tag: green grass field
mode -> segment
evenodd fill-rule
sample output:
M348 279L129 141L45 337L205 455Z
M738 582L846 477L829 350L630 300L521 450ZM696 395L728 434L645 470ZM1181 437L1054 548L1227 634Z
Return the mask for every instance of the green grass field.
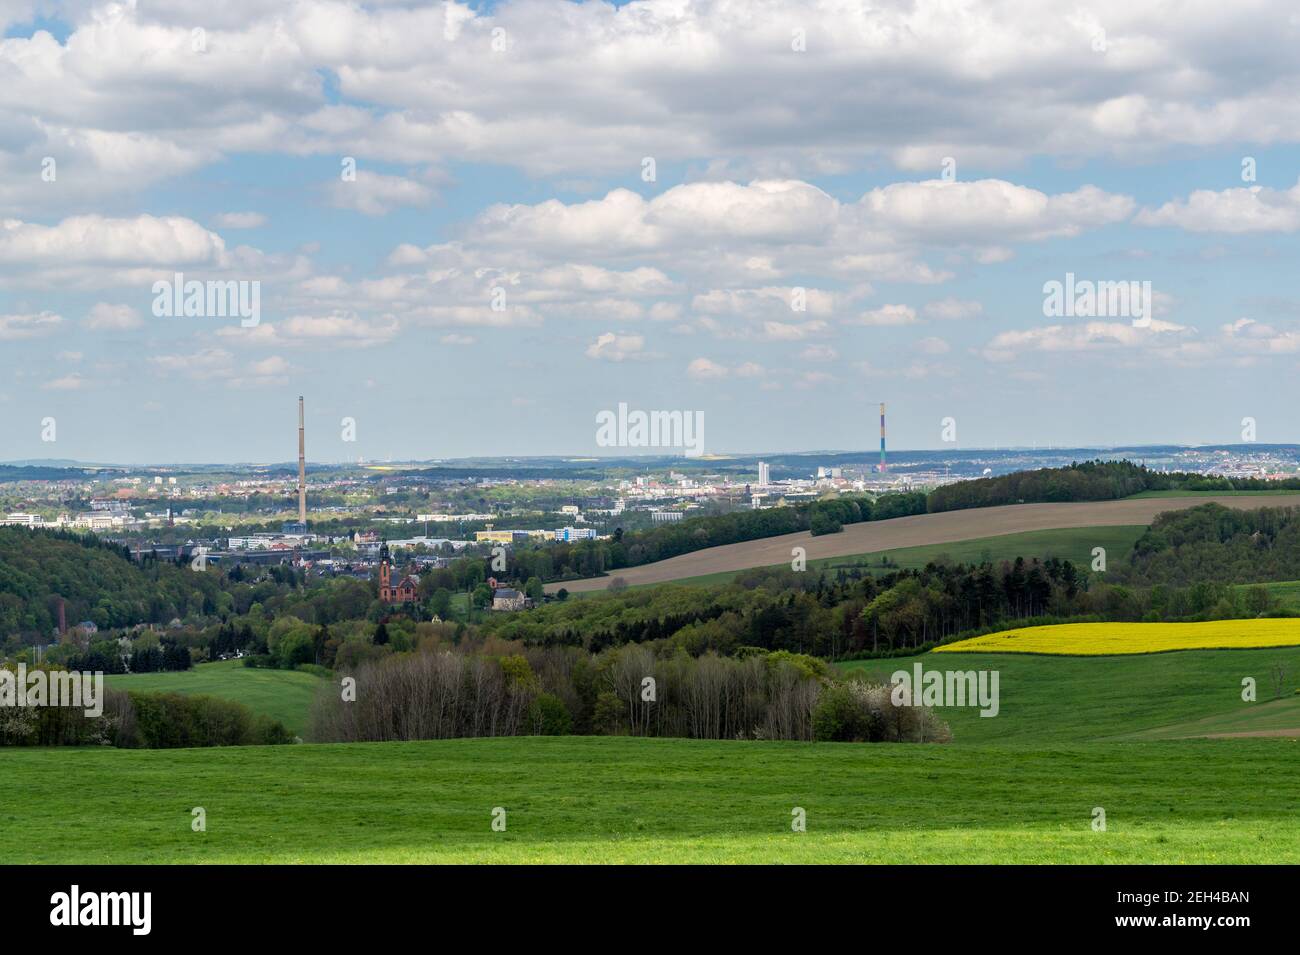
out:
M1238 729L1277 729L1277 719L1263 705L1274 696L1272 672L1278 662L1289 670L1282 697L1289 702L1300 683L1300 648L1192 651L1126 656L1082 657L987 653L931 654L887 660L855 661L839 664L843 670L863 670L884 680L897 670L910 670L918 660L925 669L999 671L1000 713L994 718L983 718L973 709L946 708L938 712L953 727L954 745L981 744L1044 746L1066 743L1136 738L1151 730L1159 735L1203 735L1207 732L1160 733L1160 729L1212 716L1241 724ZM1242 678L1255 678L1258 703L1242 702ZM1290 728L1300 729L1300 707L1293 707ZM1250 727L1251 720L1265 721Z
M1108 564L1126 559L1134 544L1146 529L1146 525L1118 525L1080 528L1067 528L1002 535L950 543L903 548L876 553L814 560L807 563L810 570L858 567L880 574L899 569L918 569L941 557L968 564L986 561L1013 560L1017 557L1047 559L1054 557L1070 560L1085 571L1091 566L1093 548L1099 546L1106 548ZM726 584L742 571L728 571L677 580L674 584L708 586ZM892 561L888 566L881 562L886 556Z
M304 672L244 667L240 659L198 665L189 671L107 676L106 681L109 687L146 692L172 692L220 697L243 703L256 713L262 713L280 721L292 732L300 735L305 728L308 709L321 678Z
M8 862L222 863L565 862L909 862L913 863L1300 862L1300 764L1295 743L1273 739L1052 745L1041 747L808 744L637 739L633 738L528 738L163 751L19 750L4 753L7 786L0 787L0 824L19 837L6 840ZM207 832L190 831L193 807L205 809ZM493 807L507 810L505 833L490 830ZM795 806L807 811L807 832L790 831ZM1091 830L1094 806L1106 810L1107 832Z
M24 838L7 842L11 862L230 863L531 862L1300 863L1300 741L1294 738L1160 738L1300 728L1300 648L1090 658L987 654L944 655L842 664L885 676L920 659L924 667L999 670L1000 715L982 719L974 709L941 709L955 736L949 745L833 744L604 738L523 738L186 750L12 749L0 753L7 784L0 788L0 825ZM1284 698L1272 703L1271 670L1279 661L1290 668ZM1243 676L1258 680L1260 704L1240 701ZM807 811L807 833L791 832L791 809ZM491 831L492 808L506 808L507 831ZM191 831L192 808L206 810L207 832ZM1092 831L1094 806L1106 810L1107 831ZM230 688L243 673L223 673Z
M1285 608L1300 610L1300 581L1283 581L1281 582L1267 582L1257 585L1265 588L1278 601L1279 605Z

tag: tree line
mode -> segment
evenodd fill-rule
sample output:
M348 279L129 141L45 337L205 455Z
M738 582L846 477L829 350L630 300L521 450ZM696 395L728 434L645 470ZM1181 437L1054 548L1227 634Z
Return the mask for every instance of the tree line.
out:
M345 676L355 681L345 692L343 681L322 687L313 705L308 738L316 741L343 742L527 735L622 735L711 739L932 742L950 739L949 729L926 708L893 705L887 688L863 683L860 676L840 680L822 661L794 654L751 651L726 658L712 652L696 657L666 645L630 644L593 654L571 647L525 647L515 644L446 646L432 639L413 651L367 663Z

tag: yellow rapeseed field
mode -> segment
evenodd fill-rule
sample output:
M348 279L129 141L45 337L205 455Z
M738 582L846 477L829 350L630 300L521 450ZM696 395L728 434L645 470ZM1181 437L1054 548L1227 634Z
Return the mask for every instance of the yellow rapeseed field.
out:
M1066 655L1113 655L1152 653L1181 650L1259 648L1300 645L1300 618L1243 619L1185 623L1134 623L1120 622L1050 625L997 632L938 647L934 652L1000 652Z

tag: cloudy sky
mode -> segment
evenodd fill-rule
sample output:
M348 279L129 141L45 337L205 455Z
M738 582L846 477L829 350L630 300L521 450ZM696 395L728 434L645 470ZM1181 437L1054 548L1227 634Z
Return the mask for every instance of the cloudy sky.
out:
M1261 442L1297 441L1300 298L1296 261L1300 208L1300 14L1290 2L851 2L656 0L619 5L535 0L488 4L239 0L102 3L0 2L0 457L140 462L285 460L295 455L296 395L307 395L312 460L597 453L595 414L618 406L703 412L708 452L871 448L877 442L876 402L888 402L893 447L941 448L941 419L955 418L958 446L1238 441L1248 415ZM1151 282L1154 315L1143 325L1121 315L1045 316L1044 283L1075 281ZM258 324L227 316L156 314L155 281L260 282Z

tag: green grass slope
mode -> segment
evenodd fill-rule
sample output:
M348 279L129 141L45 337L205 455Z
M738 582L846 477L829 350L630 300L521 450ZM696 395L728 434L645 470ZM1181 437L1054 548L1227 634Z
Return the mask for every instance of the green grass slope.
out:
M952 728L955 746L977 743L1036 745L1109 739L1214 717L1233 720L1243 728L1269 711L1260 710L1274 694L1271 674L1275 663L1284 662L1289 672L1283 696L1292 696L1300 680L1300 647L1256 650L1184 651L1147 655L1084 657L1007 654L933 654L890 660L853 661L839 665L845 670L864 670L886 680L895 670L910 670L918 660L926 670L998 670L1000 710L995 718L980 717L975 709L948 707L937 712ZM1246 703L1241 700L1242 678L1256 679L1258 703ZM1290 725L1300 727L1299 706L1290 711L1296 718ZM1157 735L1176 736L1206 735L1192 732L1175 732ZM1276 723L1263 723L1260 729L1277 729Z
M1055 745L1041 750L1019 747L767 743L606 738L527 738L166 751L16 750L4 753L7 786L0 787L0 821L24 838L9 841L7 861L32 863L427 862L1023 862L1137 862L1216 863L1300 862L1300 759L1291 740L1233 740ZM497 806L507 809L507 831L491 831L491 812ZM807 810L807 833L791 832L792 808ZM206 809L207 832L191 832L191 808ZM1092 832L1092 812L1098 805L1107 811L1107 832ZM94 806L95 825L86 826L87 806Z
M169 692L220 697L242 703L256 713L265 714L279 721L297 735L304 731L311 700L322 679L305 672L248 668L239 659L198 665L189 671L106 676L107 685L114 688L144 692Z

